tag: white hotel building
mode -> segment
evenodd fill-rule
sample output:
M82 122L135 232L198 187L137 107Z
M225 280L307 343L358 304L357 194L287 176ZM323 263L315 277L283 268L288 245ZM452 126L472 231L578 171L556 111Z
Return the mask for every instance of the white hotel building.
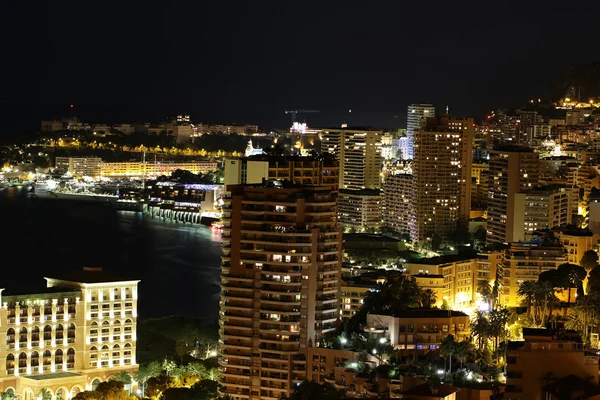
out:
M46 286L35 290L20 290L0 289L0 392L8 393L21 400L34 400L43 388L49 390L56 399L70 399L81 391L94 389L97 385L123 370L133 373L137 370L136 358L137 286L139 280L124 280L113 276L100 268L86 268L53 278L46 278Z

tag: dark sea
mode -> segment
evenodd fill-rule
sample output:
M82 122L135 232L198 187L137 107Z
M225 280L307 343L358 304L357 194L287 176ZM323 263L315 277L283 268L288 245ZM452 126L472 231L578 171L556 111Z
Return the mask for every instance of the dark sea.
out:
M138 313L140 317L157 317L171 315L182 315L202 318L208 322L216 321L218 314L220 262L220 233L202 225L179 224L151 218L139 212L118 211L106 205L90 204L67 200L32 199L25 188L0 188L0 288L28 285L32 283L43 284L43 277L86 266L99 266L108 271L131 278L140 279Z

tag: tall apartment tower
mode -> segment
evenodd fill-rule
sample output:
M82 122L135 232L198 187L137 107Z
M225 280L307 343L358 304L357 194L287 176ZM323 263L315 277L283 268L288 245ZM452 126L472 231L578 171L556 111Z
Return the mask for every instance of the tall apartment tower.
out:
M539 155L529 148L516 146L504 146L496 150L490 151L488 188L488 195L487 244L506 243L514 242L519 239L518 226L515 222L515 201L517 193L525 192L537 187L539 179Z
M425 240L428 235L435 233L444 237L458 228L466 228L470 214L472 146L474 131L472 118L460 119L441 114L438 118L429 118L424 129L415 131L414 141L413 178L414 191L412 197L415 222L411 226L411 240L416 243Z
M415 132L424 129L427 119L428 118L435 117L435 107L430 104L412 104L408 106L407 117L407 147L408 145L407 154L409 159L414 159L414 142Z
M232 196L223 213L222 265L219 354L223 374L220 380L223 395L230 395L234 400L289 397L294 386L307 378L306 363L309 349L320 345L322 341L335 333L339 312L341 276L342 240L336 213L336 193L328 187L299 185L286 181L274 180L258 184L234 185L227 187Z
M383 132L378 130L334 129L324 129L322 132L322 152L326 152L334 156L339 162L339 188L352 190L371 189L378 189L380 186L382 138Z

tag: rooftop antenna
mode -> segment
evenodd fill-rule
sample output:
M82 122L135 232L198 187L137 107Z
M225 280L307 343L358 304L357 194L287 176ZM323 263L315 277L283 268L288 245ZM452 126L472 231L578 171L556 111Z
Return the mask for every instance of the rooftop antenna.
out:
M449 115L449 107L447 104L446 109L446 114Z

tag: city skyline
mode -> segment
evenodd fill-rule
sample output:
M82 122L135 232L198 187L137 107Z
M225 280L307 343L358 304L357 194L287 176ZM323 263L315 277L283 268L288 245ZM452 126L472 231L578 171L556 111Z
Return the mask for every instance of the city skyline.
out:
M6 83L2 103L26 105L52 115L73 105L79 115L127 115L135 119L159 119L182 112L191 114L196 120L253 123L273 129L290 125L284 110L309 108L322 111L306 118L313 126L334 126L338 124L403 127L407 104L432 102L440 111L449 105L451 114L478 117L491 108L518 105L534 97L548 98L555 87L554 82L573 65L594 62L591 21L595 4L557 12L540 4L505 4L503 8L485 10L474 4L437 5L433 12L419 4L369 6L355 2L315 6L309 2L300 7L285 3L226 7L219 5L162 5L146 3L141 8L129 3L118 7L65 4L46 5L32 10L16 3L8 5L5 14L13 16L3 28L7 33L22 32L17 39L7 44L6 51L16 56L6 67L11 78ZM546 35L569 20L577 22L577 41L562 30L550 39ZM127 22L114 29L89 29L89 26L101 26L116 18ZM493 48L519 42L499 55ZM165 21L162 15L178 16Z

